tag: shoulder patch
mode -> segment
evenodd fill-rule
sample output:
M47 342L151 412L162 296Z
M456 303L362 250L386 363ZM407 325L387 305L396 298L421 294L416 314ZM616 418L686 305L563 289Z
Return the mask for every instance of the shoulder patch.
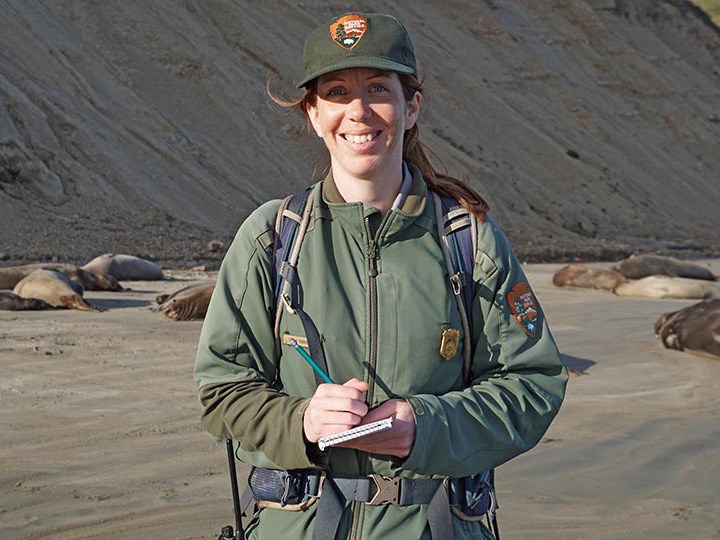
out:
M358 14L348 14L336 20L328 27L332 38L337 44L346 49L350 50L357 44L364 35L368 26L368 21L366 17Z
M515 284L512 289L507 295L507 302L511 312L516 321L530 338L534 338L536 334L537 330L539 314L537 301L528 283L523 281Z

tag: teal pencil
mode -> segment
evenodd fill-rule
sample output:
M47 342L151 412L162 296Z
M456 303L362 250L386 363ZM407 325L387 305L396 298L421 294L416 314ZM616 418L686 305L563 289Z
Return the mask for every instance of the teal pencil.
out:
M316 363L312 358L297 342L294 338L290 338L289 341L294 347L301 356L320 376L324 381L330 384L334 384L330 378Z

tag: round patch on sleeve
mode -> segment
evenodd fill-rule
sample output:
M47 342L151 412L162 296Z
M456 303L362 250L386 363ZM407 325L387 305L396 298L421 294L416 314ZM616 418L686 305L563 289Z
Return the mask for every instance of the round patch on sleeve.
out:
M534 338L537 331L539 314L537 302L531 289L527 282L518 282L507 295L507 302L513 316L517 322L528 336Z

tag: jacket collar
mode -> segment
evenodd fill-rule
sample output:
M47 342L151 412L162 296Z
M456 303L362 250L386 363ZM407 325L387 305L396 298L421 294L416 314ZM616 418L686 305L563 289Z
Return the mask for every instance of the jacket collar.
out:
M322 219L340 220L347 229L355 234L365 235L366 230L365 219L377 213L378 217L369 218L375 223L379 223L379 210L359 202L346 202L339 191L330 171L323 181L319 182L315 189L314 208L316 217ZM430 229L434 221L431 201L428 205L428 188L419 170L413 164L407 164L411 179L410 187L407 194L399 208L390 210L386 218L386 223L383 229L382 238L387 239L413 223Z
M411 181L409 189L400 206L397 210L408 216L418 216L424 212L427 192L427 186L419 170L412 164L407 164L407 172L411 177ZM339 191L332 175L331 170L322 182L322 195L323 201L331 205L348 204L355 204L362 205L362 203L347 203Z

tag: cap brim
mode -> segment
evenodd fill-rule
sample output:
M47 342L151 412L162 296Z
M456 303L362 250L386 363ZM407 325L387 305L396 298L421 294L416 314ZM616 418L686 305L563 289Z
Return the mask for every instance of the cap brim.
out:
M333 64L316 71L305 77L301 82L296 85L297 88L303 88L310 82L320 76L336 71L352 68L364 68L377 69L405 74L415 75L415 70L411 67L394 61L389 59L374 57L357 56L353 57L344 58Z

